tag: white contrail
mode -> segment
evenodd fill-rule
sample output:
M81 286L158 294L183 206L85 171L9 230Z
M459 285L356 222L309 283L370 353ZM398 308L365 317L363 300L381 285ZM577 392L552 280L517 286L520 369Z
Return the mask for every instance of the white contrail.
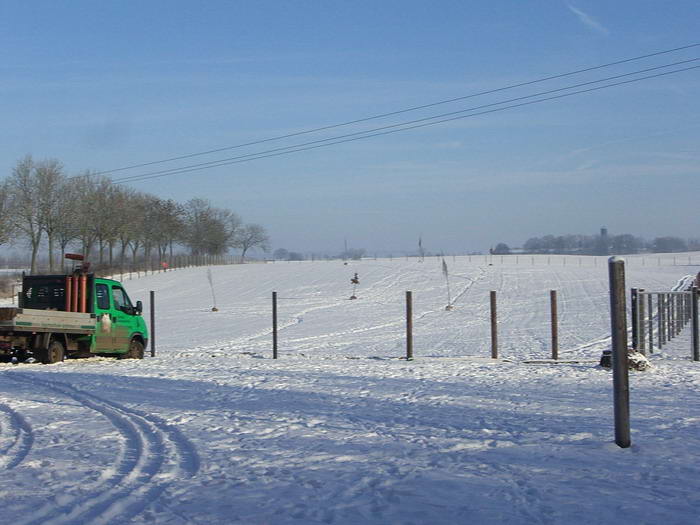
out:
M608 35L610 31L596 20L592 17L578 8L568 3L567 6L579 19L584 25L602 34Z

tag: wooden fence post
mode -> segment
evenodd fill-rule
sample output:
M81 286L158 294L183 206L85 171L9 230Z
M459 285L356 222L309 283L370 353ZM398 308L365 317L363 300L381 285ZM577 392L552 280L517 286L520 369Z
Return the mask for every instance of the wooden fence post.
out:
M406 360L413 360L413 323L412 300L412 291L406 291Z
M671 322L671 339L675 339L678 334L678 296L675 294L671 294L671 317L670 315Z
M631 310L632 332L632 348L637 349L638 347L638 319L639 321L638 312L638 288L631 288Z
M637 312L638 316L637 325L638 329L637 340L637 348L642 354L646 355L645 326L645 300L644 289L638 289L637 306Z
M658 332L658 348L661 349L666 342L665 335L665 327L664 317L665 311L664 298L664 294L660 293L657 296L657 310Z
M273 330L272 334L273 340L273 359L278 359L278 335L277 331L278 327L277 308L277 292L273 290L272 295L272 314Z
M612 352L612 362L614 401L615 441L620 448L627 448L631 446L630 429L629 390L628 352L627 337L625 273L624 259L612 256L609 260L609 270L611 318Z
M672 339L670 332L670 298L669 294L665 293L664 296L664 344L669 343Z
M673 294L669 294L669 314L668 318L669 322L669 341L675 338L676 334L676 329L677 321L676 323L677 303L677 297Z
M653 294L649 293L647 297L648 315L648 323L649 345L649 354L653 353Z
M496 291L491 291L490 293L491 333L491 356L494 360L498 358L498 345L497 322L497 310Z
M551 340L552 348L551 348L553 360L558 360L559 355L558 334L558 323L557 300L557 290L551 290L550 293L551 321Z
M692 334L692 359L695 361L700 361L700 353L699 342L700 336L699 331L698 308L698 287L693 287L691 291L691 312Z
M155 341L156 339L155 313L155 291L150 291L150 343L151 357L155 357L156 353Z
M667 293L665 299L666 312L665 313L665 322L666 326L665 331L666 337L666 341L669 342L673 339L672 324L672 296Z

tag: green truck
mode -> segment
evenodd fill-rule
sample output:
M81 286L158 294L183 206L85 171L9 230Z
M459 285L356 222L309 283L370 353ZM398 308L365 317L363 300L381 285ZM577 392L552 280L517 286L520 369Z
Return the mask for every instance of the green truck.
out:
M70 275L40 275L24 276L18 307L0 307L0 359L24 361L32 359L45 363L55 363L67 357L112 356L122 358L142 359L148 340L148 331L142 315L142 304L140 300L133 304L120 282L77 271Z

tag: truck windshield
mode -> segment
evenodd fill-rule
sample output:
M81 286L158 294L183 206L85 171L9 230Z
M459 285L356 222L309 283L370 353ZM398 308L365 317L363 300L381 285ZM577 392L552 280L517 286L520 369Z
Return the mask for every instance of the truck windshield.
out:
M131 303L128 297L125 292L122 288L114 287L112 290L113 295L114 307L116 309L120 309L124 306L131 307Z

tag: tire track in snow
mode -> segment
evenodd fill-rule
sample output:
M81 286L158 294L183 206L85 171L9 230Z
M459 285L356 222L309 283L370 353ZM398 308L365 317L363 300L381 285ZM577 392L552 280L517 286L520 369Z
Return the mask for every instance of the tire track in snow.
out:
M309 314L348 306L348 300L330 296L322 296L314 295L305 297L296 290L289 290L279 297L279 301L285 301L285 295L298 296L299 308L283 315L287 320L280 322L278 326L279 333L296 325ZM361 294L362 303L369 302L385 306L395 303L390 298L389 293L397 287L402 280L406 278L406 274L401 272L395 272L393 268L381 265L376 265L369 269L382 268L391 269L393 273L381 277L367 286ZM402 326L406 321L400 314L386 321L367 325L356 328L344 329L326 333L296 338L289 341L290 344L307 344L312 342L338 338L344 336L360 334ZM242 349L250 350L252 345L259 345L266 348L269 343L259 339L271 337L272 328L265 328L257 332L232 339L224 344L217 344L210 348L199 349L218 356L223 356ZM484 271L480 269L481 275L474 280L467 278L459 277L468 281L466 288L459 294L460 298L476 281L483 277ZM411 269L410 273L425 277L426 269ZM186 357L192 355L192 351L176 353L177 357ZM431 310L419 315L417 320L436 311ZM305 349L296 348L299 352ZM225 345L226 350L220 349ZM401 296L397 294L399 302ZM328 302L318 302L324 300Z
M9 435L10 443L0 449L0 469L12 469L22 462L29 453L34 443L34 434L31 426L24 418L21 414L17 412L7 405L0 403L0 413L2 413L2 421L0 424L0 438L5 438Z
M451 303L453 307L459 302L466 297L475 285L482 282L487 276L486 270L482 267L477 267L478 274L474 276L465 275L461 273L452 274L452 277L462 280L465 283L462 289L456 294ZM462 328L449 335L447 335L438 342L433 344L433 353L446 349L448 350L464 346L464 333ZM434 326L437 322L444 321L440 316L436 316L421 325L417 326L416 331ZM421 321L429 315L443 313L445 309L441 308L436 310L428 310L416 316L415 321ZM482 309L474 309L473 314L479 318ZM406 321L401 317L401 325Z
M199 460L196 450L179 430L155 416L137 411L87 393L67 383L56 381L40 380L25 374L12 374L12 379L37 387L50 390L59 395L67 397L105 417L123 437L124 441L113 468L104 473L100 485L92 489L89 494L63 502L44 505L16 525L66 525L78 523L105 524L127 522L154 502L172 482L183 477L192 478L199 470Z
M403 327L406 321L404 315L398 315L385 322L372 324L361 327L342 330L311 336L294 338L290 343L306 343L314 341L319 341L331 338L335 339L344 336L362 334L375 331L398 327ZM476 283L484 279L486 272L481 268L479 268L480 274L473 278L460 275L454 275L466 282L462 290L457 294L452 302L453 305L467 294ZM416 315L414 319L416 323L431 315L443 312L444 308L438 309L428 309ZM400 281L401 274L396 274L380 280L386 282L391 276L396 278L391 280L391 285L386 288L391 289ZM423 326L430 326L441 320L438 316ZM393 333L389 335L390 340L396 337ZM398 337L402 338L404 333L398 332ZM373 300L378 304L387 304ZM450 341L458 338L454 335ZM443 347L446 343L443 342L439 347ZM424 270L420 274L422 275L426 274ZM417 273L418 269L413 271Z

